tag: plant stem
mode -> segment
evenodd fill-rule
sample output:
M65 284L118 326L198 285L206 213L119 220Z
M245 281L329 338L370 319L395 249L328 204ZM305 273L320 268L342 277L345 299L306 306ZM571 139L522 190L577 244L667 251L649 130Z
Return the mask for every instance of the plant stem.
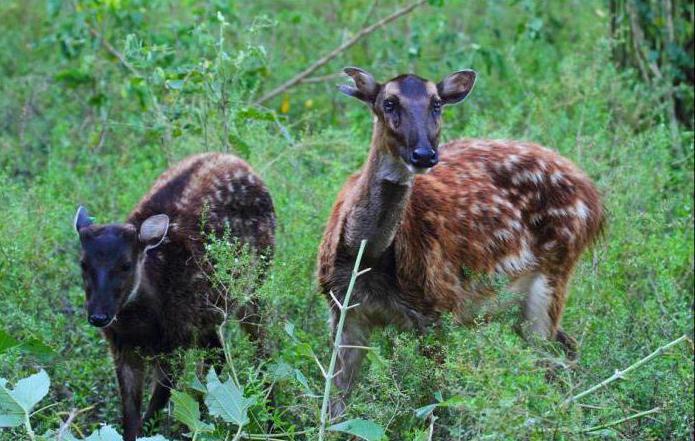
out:
M562 404L566 405L581 398L590 394L614 381L623 377L624 375L637 368L654 358L664 351L686 339L686 334L665 345L660 347L647 356L631 365L622 371L618 370L610 377L598 384L574 396L567 399Z
M237 432L232 440L233 441L237 441L241 438L242 432L242 428L244 427L240 425L238 428Z
M360 246L355 262L348 288L342 303L339 305L340 313L338 323L336 327L332 353L329 365L325 377L325 384L320 417L319 441L323 441L325 437L326 426L328 414L328 407L330 396L330 392L334 375L337 358L341 348L341 343L342 333L347 312L349 308L349 301L357 279L360 274L359 267L367 241L362 239Z
M585 429L581 430L582 433L594 432L599 430L614 426L633 419L639 418L644 416L659 412L661 409L658 407L649 410L637 413L632 415L612 422L601 425L595 426Z
M36 439L35 434L33 430L30 422L30 418L28 414L25 414L25 419L24 423L26 431L29 437L32 441Z

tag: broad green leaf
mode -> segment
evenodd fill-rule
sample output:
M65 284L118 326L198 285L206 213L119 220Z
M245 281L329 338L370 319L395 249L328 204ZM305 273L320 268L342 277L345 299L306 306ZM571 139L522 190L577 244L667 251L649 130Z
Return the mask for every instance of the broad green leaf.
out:
M248 415L248 409L255 403L255 399L244 397L243 390L236 386L230 378L224 383L221 383L213 367L209 372L207 378L207 393L205 398L205 402L211 415L219 417L226 421L240 426L244 426L249 422Z
M434 403L436 404L430 404L419 408L414 410L416 417L424 419L425 418L431 414L434 409L438 407L438 404Z
M88 437L82 441L123 441L122 437L115 429L108 425L106 425L95 431Z
M24 410L20 404L15 400L6 386L7 380L3 378L0 378L0 427L15 427L22 424L26 415Z
M206 388L203 384L198 377L196 373L193 373L192 377L188 383L189 387L190 387L194 390L199 392L204 393L208 390Z
M280 361L272 366L270 370L270 376L275 380L282 380L290 378L293 374L293 370L292 366L287 363L283 361Z
M214 426L205 423L200 420L200 411L198 403L196 400L186 393L174 390L171 398L174 405L173 415L175 419L184 424L193 432L205 432L214 430Z
M51 360L56 357L56 353L52 348L42 341L36 338L32 337L20 343L19 348L22 352L29 354L34 356L41 361L46 362Z
M0 354L10 349L19 345L20 343L16 340L8 333L2 329L0 329Z
M377 441L382 440L385 436L385 430L380 426L372 421L359 419L353 419L329 426L327 430L347 433L358 437L368 441Z
M419 408L414 411L416 416L423 419L430 415L434 410L436 408L440 407L444 408L451 407L456 407L464 404L464 399L459 396L455 396L448 399L444 401L440 390L434 393L435 399L439 402L431 404Z
M11 391L11 395L24 410L28 414L38 402L48 394L50 384L50 380L47 374L43 369L40 372L18 381L13 391Z

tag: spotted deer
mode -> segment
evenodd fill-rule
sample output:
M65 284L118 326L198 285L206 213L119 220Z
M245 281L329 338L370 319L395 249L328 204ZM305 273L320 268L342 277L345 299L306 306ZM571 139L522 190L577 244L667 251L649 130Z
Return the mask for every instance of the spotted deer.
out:
M100 225L94 223L83 207L78 208L74 225L79 234L81 246L81 263L89 324L100 328L110 347L116 370L122 404L124 437L126 441L135 440L142 427L141 409L143 383L149 359L181 348L196 347L219 348L218 327L230 306L228 296L213 287L211 280L212 268L205 256L205 248L209 234L252 249L253 260L261 267L252 286L260 282L273 254L274 244L275 215L270 194L262 181L244 161L232 155L209 153L190 157L162 174L128 217L125 223ZM154 378L152 395L144 420L149 419L168 402L172 385L171 367L158 356L153 366ZM242 325L259 345L261 334L257 318L257 305L253 301L235 308Z
M580 255L599 235L605 218L600 196L590 179L572 163L551 150L532 143L504 140L460 139L439 146L442 107L462 101L472 91L477 75L471 70L456 71L437 84L414 75L401 75L381 85L365 70L347 67L344 71L355 84L340 86L340 92L365 102L373 113L373 132L368 157L361 170L349 178L336 199L318 253L318 281L331 306L334 326L340 313L329 293L343 300L361 240L368 240L361 266L372 269L358 278L350 302L360 306L349 311L342 336L342 344L350 347L341 350L334 381L342 395L332 403L332 415L343 413L345 400L365 353L357 347L366 345L374 327L394 324L399 327L424 330L446 312L463 321L469 321L482 301L492 295L491 288L481 285L479 275L508 279L510 289L523 295L522 309L527 328L540 337L561 342L571 356L575 350L575 341L560 328L568 281Z

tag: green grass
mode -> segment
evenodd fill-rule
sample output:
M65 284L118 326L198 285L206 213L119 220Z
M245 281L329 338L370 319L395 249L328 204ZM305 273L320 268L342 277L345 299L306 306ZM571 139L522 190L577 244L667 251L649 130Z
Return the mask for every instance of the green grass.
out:
M127 0L35 1L0 3L0 171L0 327L21 340L38 337L60 353L50 364L14 351L0 355L0 376L14 381L44 366L52 380L51 396L40 405L56 405L34 417L37 434L56 427L70 409L94 406L77 417L74 424L87 434L101 422L117 424L120 418L115 378L105 342L85 319L72 217L79 202L86 204L99 222L122 221L160 172L186 155L207 150L229 150L244 156L263 177L272 192L278 216L276 260L261 293L267 304L265 320L274 343L272 359L262 362L261 373L281 362L300 370L308 383L284 379L275 385L277 409L254 409L257 419L273 422L275 432L317 428L320 401L305 394L322 390L320 371L283 330L288 321L294 325L296 338L309 344L324 361L329 356L328 308L317 290L314 274L317 247L333 201L346 177L359 168L369 148L370 117L366 108L335 92L340 79L298 86L260 108L249 104L344 41L353 32L398 8L398 2L364 0L285 2ZM461 397L460 406L436 410L435 439L590 439L598 436L577 432L659 406L660 412L603 430L598 437L625 439L686 439L692 437L694 420L692 341L675 347L619 381L564 409L559 404L683 334L693 336L693 132L679 131L684 157L674 145L661 98L632 71L619 71L612 62L607 5L600 1L449 1L442 6L427 6L373 34L319 70L316 75L336 74L344 65L362 66L383 81L407 70L435 80L463 67L479 71L477 88L462 105L445 109L443 138L479 137L529 139L552 147L580 165L599 186L610 214L605 238L584 256L571 284L563 327L581 343L581 358L576 368L556 371L552 380L546 379L548 360L562 359L554 348L527 344L512 329L517 317L511 310L489 323L462 329L447 323L438 331L421 338L389 328L377 334L348 415L379 421L392 440L422 440L430 422L416 419L412 409L434 402L434 392ZM261 385L251 347L232 331L236 367L251 390ZM90 26L125 56L133 70L127 70L89 31ZM0 431L0 439L17 439L19 432ZM218 13L229 23L221 29Z

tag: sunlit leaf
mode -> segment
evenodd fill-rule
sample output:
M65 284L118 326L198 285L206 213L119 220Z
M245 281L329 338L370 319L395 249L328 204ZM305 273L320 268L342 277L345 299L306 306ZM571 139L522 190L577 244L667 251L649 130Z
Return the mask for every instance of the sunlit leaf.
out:
M92 433L91 435L84 439L84 441L123 441L123 437L112 427L108 425L105 425L100 428Z
M171 398L174 405L173 415L176 420L186 425L192 432L208 432L214 430L214 426L203 422L200 419L200 411L198 402L189 395L184 392L173 390Z
M341 423L335 424L327 428L326 430L347 433L358 437L368 441L378 441L383 439L385 435L384 429L379 425L372 421L359 419L352 419Z
M225 382L221 383L213 367L209 372L207 378L207 393L205 398L205 402L211 415L219 417L226 421L240 426L244 426L249 422L248 415L248 409L255 403L255 399L244 397L243 390L236 386L230 378Z
M23 423L25 416L25 412L21 405L13 398L6 386L7 380L0 378L0 427L15 427L20 425Z

